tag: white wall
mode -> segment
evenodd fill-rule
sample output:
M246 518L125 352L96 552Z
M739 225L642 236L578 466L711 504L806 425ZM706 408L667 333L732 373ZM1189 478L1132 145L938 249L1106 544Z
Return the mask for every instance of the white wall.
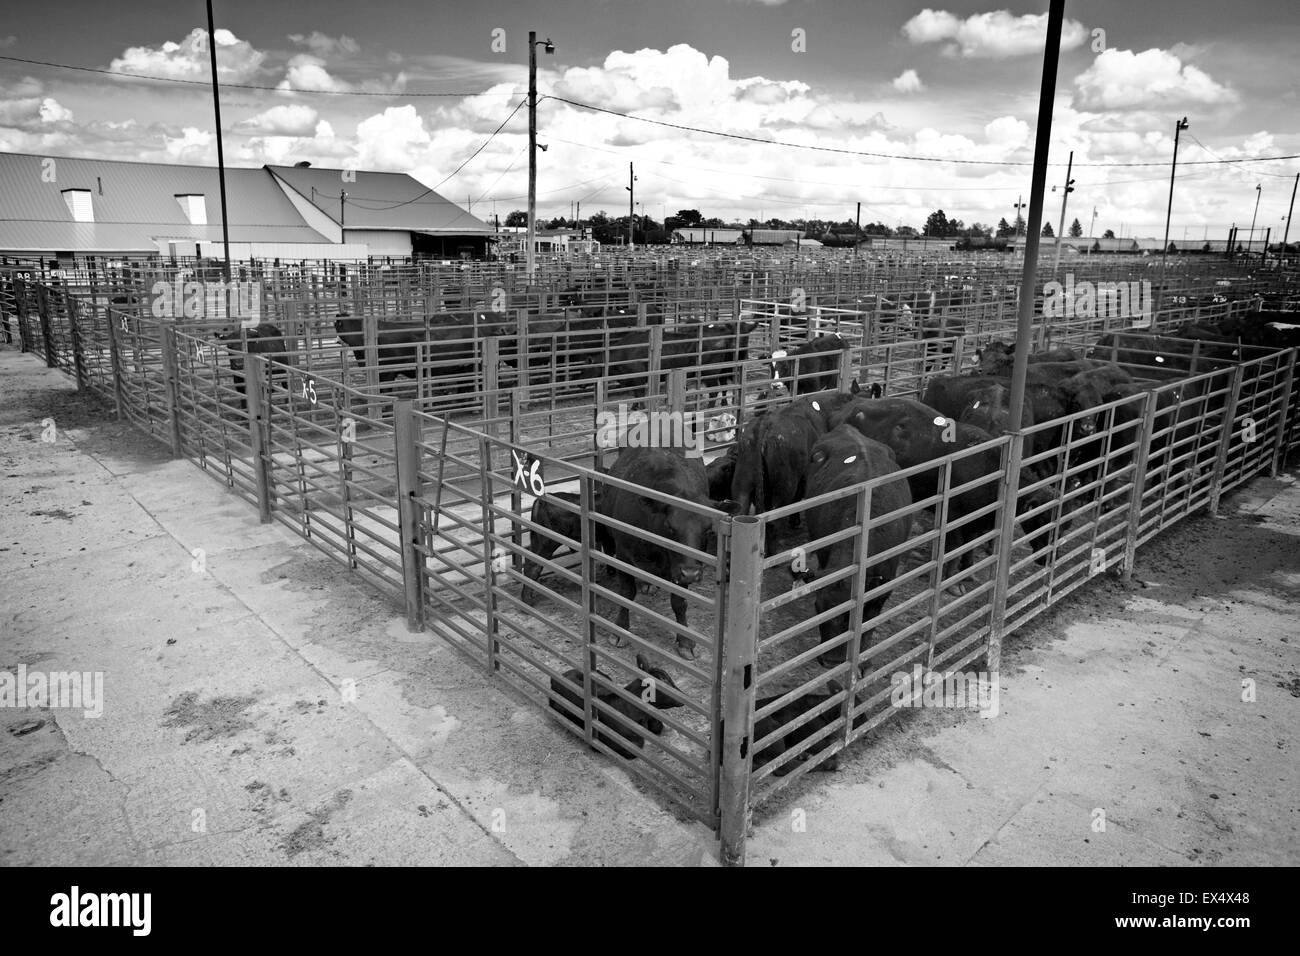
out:
M387 256L404 257L412 255L412 246L410 232L405 230L365 230L343 229L343 239L348 244L364 244L369 247L369 256Z

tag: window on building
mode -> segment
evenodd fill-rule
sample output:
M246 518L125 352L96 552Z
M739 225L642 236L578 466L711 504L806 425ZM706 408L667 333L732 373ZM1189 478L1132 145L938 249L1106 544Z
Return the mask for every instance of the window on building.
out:
M177 200L191 225L208 225L205 194L174 194Z
M75 222L94 222L94 215L91 190L85 189L66 189L61 191L64 199Z

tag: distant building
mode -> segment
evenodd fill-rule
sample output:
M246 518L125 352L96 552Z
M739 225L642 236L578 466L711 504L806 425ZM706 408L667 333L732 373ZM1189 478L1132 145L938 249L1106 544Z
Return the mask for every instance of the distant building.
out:
M221 257L223 253L220 188L217 168L208 167L0 153L0 255L25 257L140 256ZM311 258L362 259L372 256L484 256L494 233L492 228L405 174L302 167L269 166L225 169L231 258Z
M569 256L577 254L590 255L599 251L601 244L590 237L589 229L535 229L535 253L546 256ZM525 256L527 241L527 226L515 227L502 227L499 234L500 241L495 253L502 258Z
M730 228L696 227L674 229L669 242L676 244L733 245L743 242L744 230Z
M859 246L877 251L945 251L955 249L959 237L943 237L921 236L907 237L893 236L889 237L879 236L869 236Z
M774 246L781 246L788 242L803 240L804 231L795 229L767 229L760 228L745 231L746 241L751 245Z

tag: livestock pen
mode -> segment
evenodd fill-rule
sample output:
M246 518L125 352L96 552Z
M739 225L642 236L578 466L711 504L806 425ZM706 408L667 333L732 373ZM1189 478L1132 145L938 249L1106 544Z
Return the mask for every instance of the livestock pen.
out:
M23 343L115 403L122 413L258 508L403 603L409 626L431 629L653 790L721 834L724 861L740 860L751 809L900 711L893 676L919 664L927 674L952 675L982 658L996 675L1002 638L1102 572L1130 573L1138 546L1257 473L1275 471L1300 438L1294 351L1242 350L1236 361L1195 360L1186 374L1148 383L1139 394L753 516L740 516L631 484L605 470L613 450L599 442L601 417L631 403L704 421L703 458L718 456L759 409L779 407L767 359L740 355L716 368L732 374L722 386L704 380L712 368L667 368L653 358L644 372L586 379L570 374L581 355L556 352L556 336L528 332L533 310L521 306L516 335L457 338L465 353L449 360L423 345L414 353L414 386L380 389L376 313L366 316L365 360L333 339L338 300L271 313L289 343L272 356L213 341L220 320L171 322L60 283L29 282L14 301ZM840 383L880 384L888 397L920 396L930 375L958 370L975 346L1013 328L966 314L961 336L882 330L859 310L816 305L802 315L769 300L711 297L710 321L757 321L755 352L830 330L849 340L835 372ZM694 548L612 518L599 506L615 488L694 514L711 533ZM687 589L599 547L613 530L699 562L704 573ZM889 484L937 469L934 491L881 514L874 505ZM1039 326L1042 343L1092 343L1115 325ZM814 551L846 545L851 559L803 584L798 576ZM545 494L573 517L571 535L534 521L531 505ZM830 507L852 516L832 533L807 541L814 511ZM872 532L904 518L909 531L886 552L870 552ZM632 576L639 586L630 599L603 576L610 568ZM1046 451L1033 451L1036 434L1054 428L1063 438ZM964 464L983 456L997 467L967 481ZM868 568L894 558L895 576L878 582ZM679 635L694 643L692 660L673 653ZM537 555L539 539L563 546L568 554ZM980 497L979 507L954 514L963 495ZM582 347L607 358L608 337ZM685 603L685 625L668 608L674 597ZM609 619L609 609L629 611L627 628ZM647 347L661 351L663 333L649 329ZM882 596L889 600L868 617L863 605ZM827 670L816 659L840 658Z

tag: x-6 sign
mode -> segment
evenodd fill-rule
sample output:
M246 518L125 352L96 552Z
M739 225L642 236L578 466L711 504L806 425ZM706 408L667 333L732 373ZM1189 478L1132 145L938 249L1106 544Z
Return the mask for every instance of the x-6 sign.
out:
M542 462L526 452L522 453L511 450L515 468L513 480L514 485L537 496L545 494L545 485L541 470Z

